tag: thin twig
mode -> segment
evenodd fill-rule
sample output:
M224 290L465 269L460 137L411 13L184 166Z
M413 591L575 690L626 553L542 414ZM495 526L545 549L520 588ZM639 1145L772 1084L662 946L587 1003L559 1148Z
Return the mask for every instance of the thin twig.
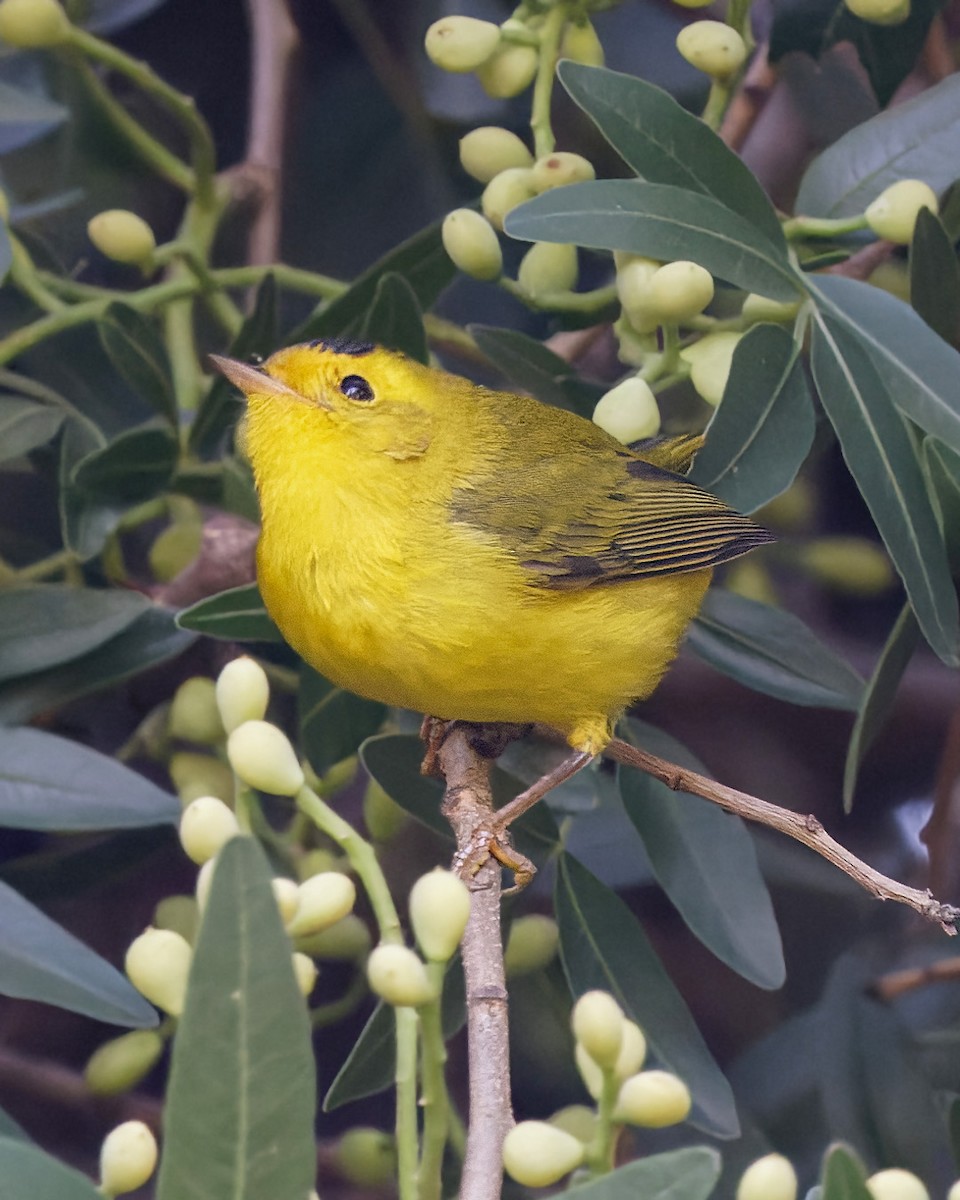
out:
M888 1001L893 1000L910 992L939 982L955 982L960 976L960 957L951 956L920 967L909 968L885 974L873 983L870 991L879 998Z

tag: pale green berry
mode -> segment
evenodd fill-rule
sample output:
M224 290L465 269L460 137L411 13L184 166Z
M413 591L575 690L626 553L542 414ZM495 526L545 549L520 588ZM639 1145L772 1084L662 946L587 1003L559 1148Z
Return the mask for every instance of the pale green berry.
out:
M845 0L846 6L854 15L869 23L887 26L899 25L909 17L911 9L911 0Z
M799 310L800 301L776 301L755 293L750 293L745 298L742 308L742 316L749 322L760 322L785 323L792 321Z
M551 1125L568 1133L587 1145L592 1142L596 1134L598 1122L598 1115L595 1109L586 1105L577 1104L567 1106L553 1114L548 1121Z
M338 1168L345 1179L360 1188L382 1188L394 1182L396 1177L396 1151L394 1138L389 1134L376 1128L359 1126L345 1132L338 1143L335 1154Z
M535 244L526 252L519 266L518 281L524 292L532 298L538 298L552 293L570 291L575 287L578 275L578 257L576 245L541 242Z
M707 7L713 0L675 0L676 3L682 7L690 9L694 9Z
M613 1068L621 1049L625 1017L620 1006L609 993L601 990L592 990L581 996L574 1005L571 1016L571 1027L576 1040L600 1067Z
M193 947L199 925L200 911L195 895L175 894L163 898L158 902L154 910L152 924L155 928L169 930L179 934Z
M590 1056L581 1044L577 1042L574 1048L574 1057L576 1066L587 1091L594 1100L599 1100L603 1090L603 1072Z
M202 865L198 873L195 885L195 896L199 911L202 913L206 907L215 867L216 859L211 859Z
M433 63L444 70L454 73L472 72L489 58L499 45L501 36L499 27L491 22L465 16L454 15L445 17L431 24L425 35L425 47L427 54Z
M427 959L436 962L447 962L456 951L464 934L470 913L470 893L463 881L451 871L438 868L418 878L411 889L408 902L410 920L418 945Z
M513 167L528 168L533 164L533 156L523 141L514 133L498 126L481 126L470 131L459 140L460 161L464 169L471 177L484 184L489 182L502 171Z
M277 726L261 720L251 720L245 722L230 733L227 742L227 755L234 772L248 785L262 791L278 795L294 796L304 784L304 773L290 742Z
M226 802L232 802L234 793L234 776L228 765L220 760L209 755L190 752L177 752L170 757L168 770L175 788L184 806L200 796L212 795Z
M179 826L180 841L187 855L200 866L214 856L225 843L239 833L239 824L233 811L218 798L208 796L195 799L184 809Z
M325 872L349 873L348 861L330 849L318 847L309 851L300 858L297 863L297 877L302 881Z
M165 1043L163 1037L154 1030L135 1030L104 1043L91 1055L84 1070L84 1076L88 1087L93 1094L103 1096L116 1095L127 1091L138 1083L154 1066L163 1052Z
M269 682L265 672L258 662L247 656L241 656L226 664L218 676L215 687L215 696L223 726L228 734L248 720L260 720L264 718L269 700Z
M277 876L271 880L271 886L281 919L285 927L295 918L299 905L299 885L290 878Z
M725 79L738 71L746 59L747 49L743 38L736 30L722 22L701 19L686 26L677 35L676 44L681 55L693 66L715 79Z
M190 944L179 933L148 927L128 948L125 958L125 970L133 986L153 1004L173 1016L182 1015L192 955Z
M697 263L682 260L665 264L654 273L649 284L650 303L664 322L681 323L703 312L714 298L714 283L712 275Z
M663 264L658 261L640 256L631 256L618 267L616 281L617 294L630 325L638 333L649 333L656 329L659 323L659 318L651 302L650 285L653 277Z
M520 95L533 81L537 72L539 61L536 50L529 46L504 42L492 55L477 68L476 75L485 92L493 98L505 99Z
M203 534L202 525L191 523L176 523L170 525L160 533L152 543L148 552L149 565L154 578L159 582L169 582L196 559L201 547Z
M448 256L460 270L474 278L491 281L500 277L503 265L502 252L496 232L487 219L471 209L461 208L448 213L441 226L442 241Z
M372 951L367 962L367 976L371 989L389 1004L396 1006L417 1007L436 998L436 992L428 977L424 964L414 952L405 946L394 944L381 944Z
M602 396L594 408L593 421L613 437L625 444L654 436L659 432L661 421L657 400L649 385L636 375L624 380Z
M736 1200L797 1200L798 1184L796 1173L790 1161L782 1155L772 1153L754 1161L748 1166L740 1178L736 1192Z
M352 880L345 874L334 871L318 873L302 881L298 889L298 901L294 916L286 925L289 935L296 937L309 936L333 925L352 911L356 901L356 888Z
M843 535L819 538L798 548L799 559L812 575L836 591L852 596L871 597L886 591L895 583L896 577L889 559L878 544L866 538Z
M602 44L591 22L585 17L567 24L561 41L560 56L589 66L604 66L604 52Z
M874 1200L930 1200L928 1190L920 1179L910 1171L900 1168L889 1168L875 1173L866 1180L866 1185Z
M297 938L298 947L316 958L337 961L355 961L366 957L371 945L371 935L365 923L352 912L329 927L305 938Z
M960 1180L957 1180L952 1184L947 1193L947 1200L960 1200Z
M215 745L223 740L225 733L217 705L214 680L201 676L194 676L180 685L177 689L172 700L168 720L168 730L171 736L207 745Z
M503 1160L505 1169L512 1179L526 1187L543 1187L553 1184L581 1164L585 1155L585 1148L580 1139L544 1121L523 1121L516 1125L507 1133L503 1147Z
M555 919L541 914L529 914L515 919L510 926L504 959L505 969L509 977L533 972L544 968L555 958L559 942L559 930Z
M555 151L538 159L532 167L532 182L535 189L539 193L558 187L595 179L595 169L589 161L581 155L571 152Z
M156 246L155 238L152 229L141 217L127 210L106 210L93 217L87 224L88 236L95 247L109 259L123 264L140 265L149 260Z
M505 217L514 208L537 195L533 182L532 168L513 167L502 171L488 183L481 197L481 207L484 215L495 229L502 230Z
M615 1119L648 1128L661 1128L681 1123L688 1115L692 1105L690 1093L685 1083L672 1073L659 1070L650 1070L637 1073L622 1082L615 1109Z
M409 815L373 778L368 783L363 796L363 817L366 828L371 838L377 842L389 842L408 821Z
M318 968L310 957L301 952L294 952L292 956L292 962L298 989L306 999L312 992L319 974Z
M743 334L727 331L708 334L681 351L680 356L691 365L691 380L694 387L703 400L714 406L719 405L728 379L734 352Z
M58 0L3 0L0 4L0 38L9 45L21 49L33 49L53 46L61 43L69 37L71 26L70 20Z
M107 1197L112 1197L137 1190L151 1177L156 1166L158 1154L156 1139L147 1125L140 1121L132 1120L124 1123L111 1130L102 1144L100 1154L100 1187Z
M938 199L931 187L921 180L908 179L896 182L883 191L867 208L865 214L868 225L877 236L898 244L907 245L912 239L918 215L922 208L927 208L934 214L938 214Z
M642 1066L647 1054L647 1046L645 1037L638 1025L633 1021L625 1020L623 1030L621 1049L614 1068L614 1072L618 1079L624 1080L639 1071Z

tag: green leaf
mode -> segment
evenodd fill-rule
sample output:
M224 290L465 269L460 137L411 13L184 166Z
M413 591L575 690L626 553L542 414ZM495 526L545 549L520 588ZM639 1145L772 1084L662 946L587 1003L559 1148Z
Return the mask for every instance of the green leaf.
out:
M422 314L414 288L403 276L389 271L379 279L371 306L364 317L361 338L401 352L422 363L427 363L429 355Z
M950 1101L948 1112L948 1127L953 1161L955 1166L960 1170L960 1096L953 1096Z
M864 683L850 666L819 641L807 626L792 614L718 588L711 588L688 633L688 644L698 655L717 669L753 689L794 704L856 710L861 698Z
M695 1146L649 1156L625 1164L617 1169L590 1182L569 1188L563 1195L574 1200L689 1200L704 1200L711 1195L721 1172L722 1163L718 1151L709 1146Z
M157 422L151 422L123 432L101 449L95 450L77 463L72 472L72 483L92 496L123 502L134 502L151 498L169 486L178 457L177 440L170 428Z
M572 411L590 419L596 403L606 390L603 386L580 379L570 364L537 340L518 331L471 324L469 330L481 352L516 386L547 404Z
M325 1095L322 1106L324 1112L331 1112L345 1104L384 1092L393 1083L396 1055L395 1010L379 1001Z
M5 154L43 136L69 117L69 109L51 99L38 89L25 90L4 82L0 84L0 154ZM2 268L2 274L6 273L7 265Z
M91 422L70 417L65 421L60 446L59 485L59 505L61 533L65 547L71 550L84 562L100 553L110 532L115 528L124 507L121 503L105 501L98 497L92 497L73 481L73 470L84 458L105 446L107 440Z
M944 340L955 345L960 337L960 264L952 241L939 217L923 207L918 214L910 250L910 295L911 305L921 318Z
M871 1200L872 1194L866 1185L866 1172L859 1160L851 1149L841 1144L835 1144L828 1149L823 1166L820 1200Z
M14 1139L26 1142L31 1142L30 1138L18 1123L4 1111L0 1109L0 1138L7 1139Z
M515 208L506 218L505 229L510 236L524 240L569 243L592 248L627 251L667 261L686 258L697 262L713 274L743 289L788 302L797 299L801 283L782 250L767 240L752 224L711 197L671 185L648 183L637 180L607 180L581 183L553 189Z
M15 395L0 395L0 462L18 458L51 441L62 425L65 415L62 410Z
M283 642L282 636L267 613L256 583L233 588L207 598L179 612L175 620L180 628L231 641L258 641Z
M298 703L301 744L308 760L315 771L321 775L331 766L356 753L361 743L379 730L387 711L386 705L366 699L332 684L305 664L301 669Z
M98 589L51 585L33 585L0 591L0 681L28 674L78 658L106 642L128 627L152 606L147 598L136 592L117 589Z
M3 1200L103 1200L103 1195L86 1176L62 1163L37 1147L8 1137L0 1137L0 1178L3 1182Z
M854 127L811 162L801 182L795 205L795 213L822 218L838 218L859 214L892 183L909 178L923 179L938 193L951 184L957 175L956 147L960 138L960 77L955 74L912 98ZM895 38L902 36L897 28L888 32Z
M670 980L638 921L620 898L568 854L559 857L555 895L555 911L560 930L560 950L565 971L574 996L598 987L611 992L631 1018L640 1025L658 1059L687 1083L695 1101L691 1123L719 1137L734 1137L740 1132L732 1090L707 1049L683 999Z
M176 429L179 416L166 350L154 324L136 310L124 304L117 302L110 305L103 316L97 322L97 329L102 346L118 373L138 396L147 401L154 410Z
M848 745L843 782L843 803L845 813L852 810L858 772L861 762L886 721L892 706L898 686L918 644L920 631L912 609L908 603L903 608L888 637L865 689Z
M589 115L605 138L637 175L652 183L669 184L713 198L755 225L773 245L785 250L785 240L775 209L754 175L739 158L704 121L685 111L669 93L637 77L563 60L557 67L558 78L575 102Z
M157 1013L117 970L27 901L5 883L0 882L0 993L11 997L43 1002L111 1024L143 1028L157 1025Z
M708 426L705 443L696 456L689 477L742 513L754 511L789 487L809 452L815 429L815 417L797 346L789 332L775 325L759 324L749 331L736 346L723 400Z
M691 931L722 961L758 987L775 990L783 985L786 976L781 940L767 887L758 867L754 843L743 823L697 795L674 791L644 772L621 767L618 772L620 789L625 809L642 840L655 876ZM621 721L621 734L629 743L703 774L709 774L701 763L672 738L637 720Z
M163 1151L156 1200L182 1200L189 1196L219 1200L304 1200L314 1183L317 1162L314 1137L315 1069L307 1009L294 978L289 940L283 928L271 887L271 871L259 845L247 836L230 840L219 853L191 967L185 1011L178 1023L165 1106Z
M955 575L960 574L960 455L934 438L926 437L923 443L923 463L930 483L933 499L939 518L940 527L945 539L948 557L952 571Z
M819 312L814 323L811 358L814 376L823 406L836 431L843 455L903 582L920 626L932 648L948 665L957 665L960 633L957 598L948 567L945 549L910 435L892 400L889 375L881 373L869 352L869 346L826 312ZM932 331L927 331L940 345L946 346Z

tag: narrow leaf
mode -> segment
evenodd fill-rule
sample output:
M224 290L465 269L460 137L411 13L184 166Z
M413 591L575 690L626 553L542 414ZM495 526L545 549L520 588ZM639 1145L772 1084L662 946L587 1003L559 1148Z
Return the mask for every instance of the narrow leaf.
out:
M930 436L923 441L923 462L930 484L933 499L946 545L949 562L954 575L960 575L960 454Z
M580 378L570 364L542 343L519 331L472 324L469 331L484 355L515 385L545 403L572 411L589 418L597 402L606 389L602 385L594 384Z
M106 445L81 459L72 470L72 483L92 496L118 502L133 502L152 498L169 485L177 461L178 451L176 438L169 427L153 422L123 432Z
M394 1079L396 1055L395 1010L381 1002L376 1006L325 1095L322 1107L324 1112L331 1112L345 1104L381 1093L389 1087Z
M116 370L137 394L147 401L154 410L175 428L178 422L178 410L166 351L154 323L129 306L118 302L110 305L96 324L101 343Z
M574 1200L654 1200L707 1200L713 1191L721 1172L722 1162L718 1151L709 1146L694 1146L650 1156L629 1162L609 1173L584 1184L570 1188L563 1195Z
M255 583L227 590L182 610L176 618L179 627L210 636L233 641L259 641L282 642L283 638L267 613Z
M410 283L401 275L394 272L387 272L378 281L373 300L363 322L361 338L401 352L422 363L428 361L428 349L422 314L415 291Z
M940 218L925 207L919 211L910 250L910 303L921 318L944 340L955 345L960 337L960 265L953 243Z
M866 1185L866 1171L852 1150L841 1144L835 1144L829 1148L823 1166L821 1200L871 1200L872 1194Z
M346 690L335 686L305 665L302 669L298 700L301 742L308 761L317 773L322 775L329 767L356 753L361 743L376 733L382 724L387 711L385 704L366 699Z
M59 430L66 415L59 409L14 395L0 395L0 461L7 461L18 458L49 442Z
M83 563L102 551L109 534L116 526L124 507L122 503L92 496L73 481L73 469L87 456L105 446L106 440L91 422L70 417L65 422L60 443L59 502L61 533L65 547L71 549Z
M37 89L25 90L4 82L0 84L0 154L6 154L43 136L69 117L69 109L53 100ZM6 273L9 263L2 268L1 275Z
M0 1172L3 1200L103 1200L103 1195L86 1176L62 1163L36 1146L6 1137L0 1137Z

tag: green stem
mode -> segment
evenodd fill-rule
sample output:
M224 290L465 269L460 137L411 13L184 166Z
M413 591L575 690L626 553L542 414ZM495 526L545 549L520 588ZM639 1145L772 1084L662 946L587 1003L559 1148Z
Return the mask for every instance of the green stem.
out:
M310 1021L314 1029L324 1028L337 1023L353 1013L370 992L363 971L358 971L342 996L338 999L319 1006L310 1011Z
M501 287L510 294L532 308L544 311L590 313L601 310L617 300L616 286L612 285L585 292L565 291L539 294L535 298L525 291L518 282L506 276L502 276L499 281Z
M54 313L63 310L65 306L64 301L52 293L40 278L31 256L18 237L11 232L9 236L12 255L9 278L18 290L40 308L47 312Z
M674 323L665 323L661 326L663 338L663 351L660 361L658 374L669 374L675 372L680 361L679 355L680 345L678 326Z
M418 1150L416 1062L417 1058L417 1010L407 1007L397 1007L395 1011L397 1044L396 1053L395 1093L396 1113L395 1130L397 1153L399 1200L418 1200Z
M78 562L77 557L73 551L65 549L54 553L27 566L16 570L16 582L20 584L43 580L68 569Z
M712 79L707 101L702 114L702 119L707 126L714 130L719 129L732 94L732 88L730 79Z
M221 285L214 278L211 270L192 245L176 241L163 246L155 257L161 260L170 257L181 258L184 264L200 285L200 297L231 339L237 335L244 321L243 313L224 292Z
M128 294L123 291L86 284L70 278L60 276L53 272L40 268L36 268L37 277L49 291L71 301L81 301L102 298L125 302Z
M613 1069L603 1071L603 1084L597 1107L598 1122L596 1135L587 1150L586 1160L593 1175L607 1174L614 1168L614 1155L616 1142L620 1127L613 1122L613 1115L620 1084Z
M563 31L568 19L567 5L559 2L548 14L540 31L539 59L533 92L530 124L534 140L534 156L538 159L553 152L555 142L551 119L551 102L555 70Z
M281 263L215 269L210 272L211 280L220 287L244 288L257 285L268 275L273 274L277 284L290 290L327 299L337 298L348 290L349 285L338 280Z
M783 232L788 239L796 240L808 237L823 238L830 238L862 230L868 227L865 215L861 213L850 217L831 219L798 216L783 222Z
M447 1055L441 1024L441 1001L445 970L445 963L427 962L427 971L437 998L418 1009L421 1030L423 1133L419 1178L419 1200L440 1200L441 1192L443 1158L448 1136L450 1103L444 1071Z

